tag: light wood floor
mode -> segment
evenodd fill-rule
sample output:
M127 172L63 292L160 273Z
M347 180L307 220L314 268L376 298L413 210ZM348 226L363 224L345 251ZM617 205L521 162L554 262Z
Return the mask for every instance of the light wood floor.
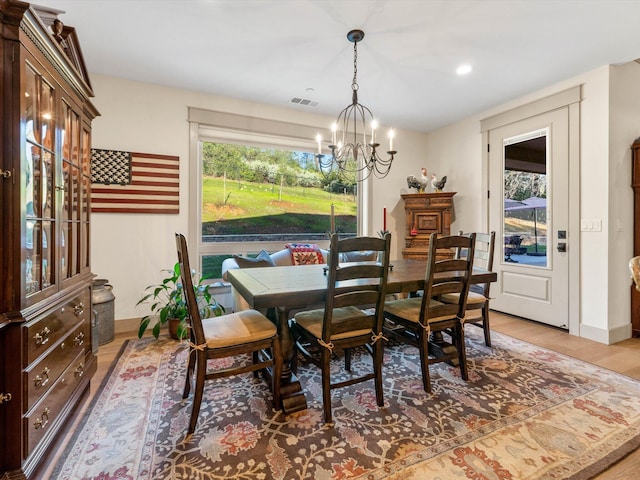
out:
M627 340L611 346L572 336L561 330L495 312L491 312L491 329L511 336L600 366L640 380L640 338ZM76 420L62 440L48 470L44 472L42 478L49 478L54 467L65 448L88 405L95 394L126 339L135 338L135 331L128 334L117 334L113 342L99 347L97 373L92 379L89 397L81 408ZM640 470L640 448L595 478L599 480L626 480L638 477Z

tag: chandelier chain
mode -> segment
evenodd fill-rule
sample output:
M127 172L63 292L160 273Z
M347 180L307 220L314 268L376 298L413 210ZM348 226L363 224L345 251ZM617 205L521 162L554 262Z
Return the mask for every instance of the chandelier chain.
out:
M357 41L355 41L354 44L354 73L352 83L352 89L356 91L358 90L359 86L357 82Z
M389 172L396 153L393 147L393 130L389 130L389 146L386 157L382 157L377 148L381 146L376 136L377 122L371 110L358 102L357 62L358 58L357 49L357 43L364 38L364 33L360 30L351 30L346 37L353 43L353 61L352 102L339 113L337 120L332 127L331 143L329 144L330 154L326 155L322 153L322 138L319 133L316 137L318 144L318 152L315 157L319 169L328 179L335 175L338 179L351 183L364 181L371 175L380 178L386 177Z

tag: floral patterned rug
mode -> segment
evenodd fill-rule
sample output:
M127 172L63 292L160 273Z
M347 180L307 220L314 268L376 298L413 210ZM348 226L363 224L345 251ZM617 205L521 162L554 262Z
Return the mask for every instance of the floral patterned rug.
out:
M128 341L123 351L53 476L58 480L173 479L277 479L485 479L590 478L640 445L640 381L492 332L493 348L485 348L478 328L466 328L470 377L467 383L460 378L458 369L442 363L432 367L433 394L427 395L422 389L416 349L391 343L385 351L385 408L377 408L372 384L362 383L333 392L334 427L323 425L319 371L312 365L299 365L299 371L310 407L306 411L287 416L270 408L270 394L265 383L249 374L208 383L196 432L189 438L185 437L192 399L181 400L186 360L186 346L168 338ZM353 369L369 361L367 354L353 358ZM336 371L343 366L337 359Z

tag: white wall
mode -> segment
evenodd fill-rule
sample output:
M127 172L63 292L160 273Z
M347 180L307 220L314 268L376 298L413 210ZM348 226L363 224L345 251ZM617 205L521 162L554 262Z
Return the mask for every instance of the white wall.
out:
M280 108L182 90L128 81L122 79L93 74L91 78L95 94L94 103L102 115L93 122L93 147L180 156L180 215L108 214L92 214L91 254L93 272L101 278L107 278L114 287L116 320L139 317L147 313L145 307L134 307L145 287L158 282L161 269L171 268L176 260L174 231L188 232L189 179L189 125L187 120L188 106L286 121L326 128L336 119L311 114L297 109ZM426 134L397 129L395 144L399 151L390 174L385 179L373 181L373 193L370 205L372 213L370 234L381 230L383 206L388 207L387 228L393 232L404 229L404 211L399 193L407 193L406 175L419 173L419 168L412 165L422 165L426 143ZM399 258L404 244L400 235L393 235L392 258Z
M371 233L382 229L382 208L387 206L387 228L395 233L392 246L393 258L400 258L404 242L404 209L400 193L409 193L405 178L411 174L418 175L422 165L439 176L448 175L447 191L456 191L453 230L486 229L485 167L482 158L480 120L577 85L583 85L583 99L581 103L580 184L580 219L602 219L603 232L570 232L572 242L577 237L580 243L580 300L580 335L605 343L611 343L630 336L629 311L629 277L626 265L632 253L632 194L630 186L630 145L640 134L640 65L632 63L613 67L605 66L521 97L428 134L406 131L397 131L398 155L389 176L373 183ZM92 271L114 284L116 319L126 319L145 315L144 309L134 307L144 287L157 281L160 269L170 267L175 261L173 231L188 231L188 134L187 107L192 106L324 127L335 120L295 109L280 108L92 74L95 96L94 103L103 115L94 121L94 148L108 148L179 156L181 160L181 213L177 215L92 214Z
M605 66L514 100L428 134L427 154L431 169L449 174L451 189L456 191L456 219L451 231L459 229L468 230L485 228L486 222L482 207L486 196L482 181L485 171L482 160L480 120L578 85L583 85L583 100L580 105L581 115L580 162L580 199L579 212L571 212L583 219L602 219L602 232L569 232L571 241L580 238L580 278L572 280L580 282L580 335L605 343L611 343L630 337L629 276L625 269L632 252L632 193L630 187L630 157L629 146L640 133L640 65L634 63L616 67ZM618 218L623 230L618 232Z
M610 90L609 183L610 189L608 215L610 220L609 233L609 251L608 274L610 279L608 292L609 304L609 328L615 331L625 327L630 315L630 292L631 284L627 261L633 256L633 193L631 186L631 152L629 147L640 134L640 65L636 61L623 65L611 67Z

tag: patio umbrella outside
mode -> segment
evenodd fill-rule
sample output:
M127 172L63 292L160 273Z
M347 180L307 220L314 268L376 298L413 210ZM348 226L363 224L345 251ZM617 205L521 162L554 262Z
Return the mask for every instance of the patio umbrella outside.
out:
M513 200L509 199L505 199L505 211L532 209L534 214L534 228L535 248L535 252L538 253L537 224L537 210L541 208L546 208L546 198L537 197L533 196L535 197L530 197L520 202ZM511 202L515 202L520 203L520 205L516 205ZM507 201L510 202L510 206L507 206Z

